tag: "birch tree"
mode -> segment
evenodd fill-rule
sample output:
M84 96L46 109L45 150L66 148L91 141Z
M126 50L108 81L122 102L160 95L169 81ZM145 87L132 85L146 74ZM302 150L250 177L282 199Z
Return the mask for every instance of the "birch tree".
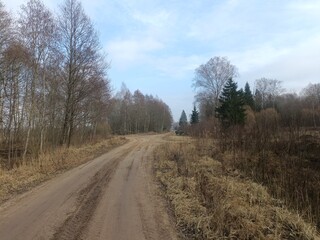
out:
M28 114L27 135L25 145L25 149L23 157L24 159L28 149L30 137L32 126L38 125L40 129L40 135L38 138L40 141L39 148L41 153L43 149L45 129L45 115L46 109L50 106L46 106L46 75L48 63L48 58L53 55L53 46L55 38L56 27L54 19L51 13L40 0L30 0L27 4L21 6L20 18L18 20L18 25L19 35L23 45L27 48L31 58L31 76L29 89L26 88L26 93L28 101L28 107L29 105ZM39 121L36 124L35 121Z
M1 141L4 137L4 132L3 125L4 121L3 116L4 112L5 91L4 92L6 83L4 76L4 70L5 66L4 65L5 57L4 55L7 48L12 38L12 20L8 12L6 11L4 6L2 2L0 0L0 121Z
M100 53L101 48L97 34L90 19L85 13L80 2L76 0L66 0L60 8L58 27L59 34L60 50L64 58L61 64L61 68L63 84L63 89L65 94L64 112L64 116L60 143L69 146L71 141L75 126L75 120L80 111L81 103L87 96L89 92L93 90L91 83L93 79L99 77L104 78L104 76L108 67Z
M256 91L257 92L259 93L260 103L262 109L266 108L268 104L272 105L269 107L275 107L275 103L276 97L283 93L284 90L282 86L282 82L276 79L260 78L255 81L255 85Z
M193 80L193 85L197 92L196 96L196 100L201 104L199 105L205 105L212 109L212 113L214 113L214 109L218 106L219 102L219 97L225 84L230 78L234 78L238 75L237 68L233 65L230 62L226 57L215 57L210 59L207 63L200 65L195 71L195 77Z

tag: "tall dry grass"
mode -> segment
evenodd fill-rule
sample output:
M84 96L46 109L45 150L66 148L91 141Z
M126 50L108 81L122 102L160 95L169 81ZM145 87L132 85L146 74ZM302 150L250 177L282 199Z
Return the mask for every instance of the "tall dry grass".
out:
M123 137L112 137L112 138L92 144L75 147L66 148L64 147L58 148L50 152L45 153L34 159L28 159L17 167L10 170L4 168L0 168L0 203L6 201L14 195L25 191L52 177L57 174L82 164L106 152L115 147L125 143L127 140Z
M225 130L221 129L221 135L216 137L216 141L219 143L221 152L223 152L224 156L231 155L226 163L229 167L236 168L255 181L267 186L270 192L274 197L282 199L289 208L299 212L305 218L317 224L318 230L320 228L320 140L319 129L313 129L302 127L298 125L281 126L279 119L279 113L274 109L267 109L255 114L254 119L249 120L244 127L233 128Z
M285 109L281 112L273 108L264 109L259 112L255 112L248 108L246 110L246 122L244 126L231 126L227 129L220 127L218 122L211 121L217 127L213 128L208 128L206 123L199 123L198 129L205 128L202 132L195 129L189 132L195 137L202 137L206 136L211 138L212 144L208 148L219 147L212 153L208 152L209 155L213 155L226 167L238 169L248 177L254 181L266 186L273 197L281 199L285 202L286 206L294 211L298 211L302 216L310 222L314 222L320 231L320 139L319 128L304 127L302 116L298 114L292 114ZM204 134L207 130L211 135Z
M244 176L237 170L228 168L222 160L227 160L213 144L212 140L199 139L195 141L165 144L157 148L154 153L154 161L157 178L161 184L175 216L177 225L181 232L183 238L192 239L320 239L315 226L305 222L298 214L289 211L282 202L270 196L266 188L252 181Z

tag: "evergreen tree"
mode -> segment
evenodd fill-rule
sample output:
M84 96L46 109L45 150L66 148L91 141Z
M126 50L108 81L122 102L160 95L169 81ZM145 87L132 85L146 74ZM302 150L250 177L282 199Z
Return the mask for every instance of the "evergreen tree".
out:
M252 93L249 85L247 81L245 85L244 96L244 104L250 106L252 110L253 108L254 110L254 104L255 104L254 102L253 95Z
M243 89L241 87L238 91L240 99L241 97L245 106L245 93Z
M183 109L179 122L179 126L182 127L186 126L188 123L186 114L184 110Z
M191 115L190 123L193 125L198 123L199 121L199 112L197 110L195 105Z
M225 85L219 99L220 106L216 108L217 117L219 118L225 127L233 126L236 125L240 124L244 124L245 120L245 113L243 95L243 91L238 91L237 88L237 83L235 82L230 78Z

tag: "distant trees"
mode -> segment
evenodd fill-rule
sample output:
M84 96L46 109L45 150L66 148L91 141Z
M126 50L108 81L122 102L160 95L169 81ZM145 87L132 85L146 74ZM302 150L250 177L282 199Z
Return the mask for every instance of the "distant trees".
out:
M145 95L139 90L134 91L132 98L133 102L132 112L133 110L133 116L134 127L133 132L137 132L136 133L140 132L144 132L148 131L148 122L149 120L147 112L146 101L147 101Z
M255 99L257 106L258 109L264 109L268 107L275 107L275 105L276 97L280 95L284 90L282 87L282 82L278 80L274 79L262 78L261 79L257 79L255 82L255 87L256 91L255 95Z
M226 83L220 96L219 99L220 106L216 108L217 117L220 119L224 127L227 127L236 125L240 124L244 124L245 120L245 112L244 105L243 94L241 91L237 90L237 83L236 83L231 79L233 78L229 78L229 79Z
M318 84L310 84L305 88L303 89L302 94L304 97L307 103L309 103L311 107L311 111L313 126L316 127L319 125L320 119L320 83L316 83Z
M113 100L113 103L110 110L109 118L109 122L113 132L119 134L127 134L148 132L152 131L157 132L169 131L171 127L172 123L172 117L170 108L160 99L156 98L151 95L146 95L142 94L139 90L136 90L132 96L131 91L123 84L120 92L118 92Z
M195 76L193 80L193 85L197 92L196 97L196 101L199 102L202 113L205 113L205 117L210 117L214 116L214 109L218 106L219 102L219 97L224 86L228 79L233 78L237 76L237 68L233 65L230 62L227 58L223 57L215 57L210 59L207 63L200 65L195 71Z

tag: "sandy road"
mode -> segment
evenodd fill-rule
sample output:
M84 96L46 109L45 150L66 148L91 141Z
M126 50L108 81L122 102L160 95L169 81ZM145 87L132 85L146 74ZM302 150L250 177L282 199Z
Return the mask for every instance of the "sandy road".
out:
M30 191L3 204L0 208L0 239L98 239L111 240L177 239L176 235L165 209L163 201L156 193L156 186L152 177L152 149L163 140L161 135L131 136L129 143L117 148L90 162L68 171Z

